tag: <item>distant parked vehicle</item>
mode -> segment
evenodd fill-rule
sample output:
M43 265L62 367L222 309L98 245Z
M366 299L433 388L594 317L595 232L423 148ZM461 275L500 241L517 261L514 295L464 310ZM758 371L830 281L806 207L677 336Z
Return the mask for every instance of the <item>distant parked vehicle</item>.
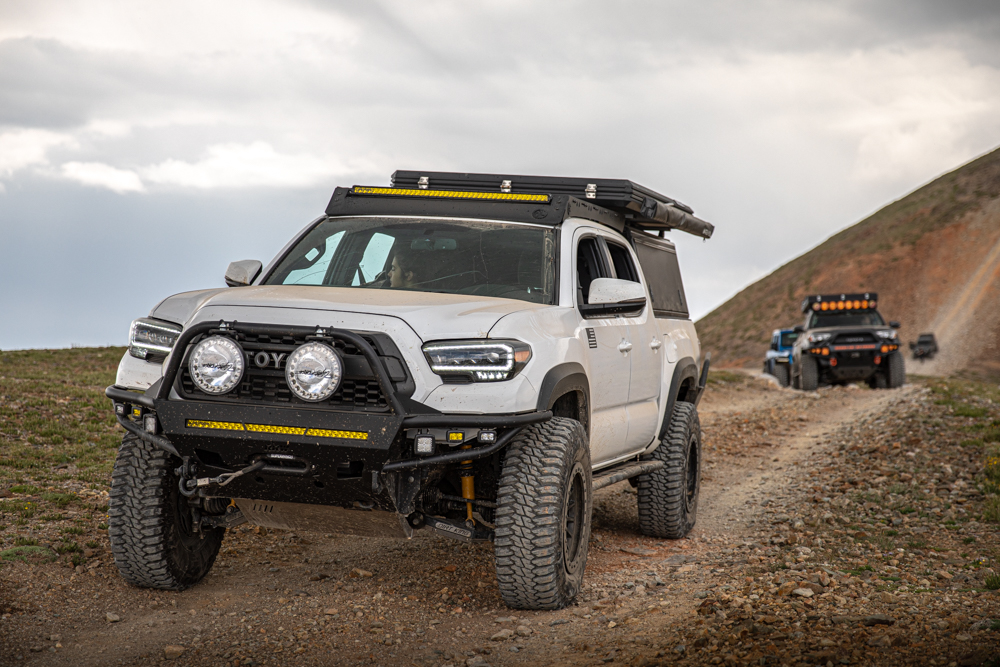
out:
M926 359L931 359L939 350L935 337L933 333L923 333L918 336L917 342L910 342L909 346L912 351L914 359L918 359L922 361Z
M766 354L763 369L764 374L772 375L777 379L780 386L785 387L789 386L790 380L790 364L793 346L799 334L792 328L773 330L770 348Z

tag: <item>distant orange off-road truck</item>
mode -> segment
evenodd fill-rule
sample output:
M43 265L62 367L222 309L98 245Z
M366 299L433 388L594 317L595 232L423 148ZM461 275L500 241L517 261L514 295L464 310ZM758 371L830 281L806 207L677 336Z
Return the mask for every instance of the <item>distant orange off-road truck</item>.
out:
M806 317L804 325L794 327L799 336L792 351L791 380L793 387L808 391L815 390L820 384L841 385L865 380L871 388L895 388L905 384L905 369L896 330L901 325L894 321L886 322L877 310L878 296L873 291L869 293L813 295L803 300L801 307Z

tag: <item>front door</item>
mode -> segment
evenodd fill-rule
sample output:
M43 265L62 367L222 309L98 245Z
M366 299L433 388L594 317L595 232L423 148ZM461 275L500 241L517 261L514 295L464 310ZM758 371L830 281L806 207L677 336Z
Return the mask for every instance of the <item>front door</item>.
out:
M628 327L623 318L583 319L580 324L589 346L589 369L591 396L591 461L595 468L628 452L627 441L629 424L627 410L630 376ZM609 264L597 236L589 235L578 239L576 256L577 304L588 303L590 283L596 278L611 277Z

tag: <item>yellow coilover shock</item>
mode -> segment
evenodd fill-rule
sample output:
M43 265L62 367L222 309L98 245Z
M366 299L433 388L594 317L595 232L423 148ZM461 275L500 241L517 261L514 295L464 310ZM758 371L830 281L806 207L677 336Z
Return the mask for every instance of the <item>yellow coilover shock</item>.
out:
M466 499L467 513L467 522L470 526L475 524L473 516L473 505L471 501L475 500L474 480L472 460L461 461L459 470L462 486L462 497ZM461 447L464 450L471 449L472 445L468 444Z

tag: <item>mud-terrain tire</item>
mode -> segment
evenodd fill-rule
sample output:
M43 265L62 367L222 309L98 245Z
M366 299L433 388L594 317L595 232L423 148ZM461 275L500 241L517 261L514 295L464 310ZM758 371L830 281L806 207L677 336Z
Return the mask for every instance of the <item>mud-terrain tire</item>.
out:
M178 490L179 479L174 471L182 463L174 457L128 432L124 437L113 468L108 514L109 534L114 561L123 578L135 586L168 590L183 590L197 583L209 572L218 554L225 532L224 528L206 529L203 537L192 532L191 514L187 500Z
M887 377L882 371L878 371L867 380L868 386L873 389L884 389L888 387L888 382Z
M580 423L569 418L553 417L548 422L525 427L512 441L506 450L498 489L494 546L497 578L502 599L511 608L531 610L554 610L567 606L580 592L587 559L591 527L592 497L592 476L587 434Z
M800 388L804 391L815 391L818 387L819 374L818 363L813 357L807 356L803 356L800 361Z
M695 526L700 485L701 451L701 434L699 418L695 404L684 402L676 402L667 431L657 448L646 459L664 461L664 467L639 477L637 491L639 524L641 532L646 536L670 539L681 539Z
M886 359L887 365L887 384L888 388L898 388L904 386L906 378L904 360L902 356L897 350L888 355Z
M775 364L774 375L777 379L779 386L784 387L789 387L789 367L785 364Z

